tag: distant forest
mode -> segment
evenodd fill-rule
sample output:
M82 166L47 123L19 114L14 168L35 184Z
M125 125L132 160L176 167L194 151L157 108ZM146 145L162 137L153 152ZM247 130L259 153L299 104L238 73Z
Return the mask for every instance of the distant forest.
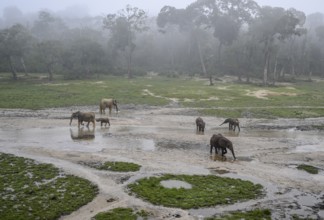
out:
M91 17L87 16L68 14L59 14L46 10L25 14L17 7L8 7L3 10L3 15L0 19L0 73L11 73L14 80L18 80L17 73L47 73L49 80L53 80L55 75L61 75L66 79L85 79L97 77L101 75L118 75L131 77L144 75L152 73L174 77L181 75L206 77L212 85L212 80L218 77L226 75L236 76L239 80L249 82L253 78L260 79L265 86L280 81L292 80L300 76L311 80L311 76L324 77L324 13L306 14L293 8L287 10L283 8L266 6L262 7L252 0L197 0L185 8L179 9L167 5L162 8L157 16L151 17L142 9L128 5L113 14L100 15Z

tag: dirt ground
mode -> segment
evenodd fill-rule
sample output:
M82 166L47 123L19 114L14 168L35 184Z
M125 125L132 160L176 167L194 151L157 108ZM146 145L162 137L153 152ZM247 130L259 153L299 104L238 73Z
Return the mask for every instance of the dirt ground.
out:
M264 119L240 118L241 132L228 131L228 125L218 126L225 120L216 116L202 117L206 123L206 129L204 134L197 134L194 120L199 116L195 109L178 108L174 106L160 108L143 106L127 105L121 106L118 115L114 111L110 117L111 127L102 127L97 123L94 130L91 124L89 130L85 127L78 129L76 120L69 126L71 112L76 110L96 112L96 118L101 117L96 106L88 106L39 110L38 111L5 109L0 109L0 151L34 159L41 162L51 163L67 172L90 180L99 186L100 194L90 203L69 215L61 218L63 220L88 220L99 212L119 207L130 207L136 209L143 209L154 214L154 219L200 219L217 214L235 210L247 210L255 208L271 208L273 219L291 219L293 215L315 219L324 219L324 131L309 129L311 125L324 125L324 118L268 120ZM163 174L163 173L182 174L210 174L249 180L263 185L265 189L265 196L259 199L227 206L221 206L191 210L186 210L156 206L129 195L126 190L126 185L140 178ZM87 167L81 164L96 161L124 161L138 163L143 167L138 172L124 173L101 171ZM222 161L219 156L209 155L209 141L211 136L216 133L221 133L232 141L237 158L234 162L232 155L228 152L226 161ZM320 168L319 174L315 175L296 169L298 164L308 164Z

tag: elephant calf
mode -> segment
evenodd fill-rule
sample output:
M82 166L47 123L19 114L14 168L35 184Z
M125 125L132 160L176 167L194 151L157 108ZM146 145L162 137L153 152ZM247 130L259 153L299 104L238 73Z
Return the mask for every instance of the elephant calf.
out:
M235 118L236 119L231 118L227 118L221 125L220 123L220 126L226 123L230 124L229 125L229 130L231 130L235 131L235 130L237 126L239 131L240 131L239 120Z
M100 114L105 114L105 109L108 108L109 108L109 114L111 114L111 111L114 105L116 109L116 112L118 112L117 100L115 99L107 99L103 98L100 102L99 109L100 107Z
M196 127L198 132L204 132L205 127L205 123L201 117L198 117L196 120Z
M70 126L71 124L73 119L76 118L78 119L78 127L80 127L80 124L83 125L83 121L86 122L88 122L86 126L89 127L89 123L91 122L93 123L93 127L95 127L95 113L93 112L82 112L78 111L73 113L72 114L70 120Z
M222 151L222 158L227 153L227 149L229 149L232 153L234 160L236 160L236 158L235 156L232 142L225 137L221 134L215 134L211 137L210 142L210 154L212 154L213 147L214 149L215 147L215 151L216 155L218 153L217 150L218 149Z
M110 126L110 122L108 118L99 118L97 119L96 120L96 121L101 123L101 127L104 123L106 127L108 123L109 127Z

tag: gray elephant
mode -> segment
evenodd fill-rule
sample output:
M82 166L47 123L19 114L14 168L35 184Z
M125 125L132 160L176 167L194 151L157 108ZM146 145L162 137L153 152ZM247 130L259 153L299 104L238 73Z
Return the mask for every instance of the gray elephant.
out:
M93 112L82 112L78 111L73 113L72 114L70 120L70 126L71 124L73 119L78 119L78 127L80 127L80 124L83 125L83 122L88 122L86 126L89 127L90 122L94 123L93 124L93 127L95 127L95 113Z
M100 110L100 114L105 114L105 109L108 108L109 108L109 114L111 114L111 111L114 105L116 109L116 112L118 112L117 100L115 99L109 99L103 98L100 102L99 108Z
M201 117L198 117L196 120L196 128L198 132L204 132L205 127L205 123Z
M215 134L211 137L210 142L210 154L212 154L213 147L214 149L215 147L215 151L216 155L218 153L217 150L221 150L222 152L222 158L227 153L227 149L229 149L232 153L234 160L236 160L236 158L235 156L232 142L225 137L221 134Z
M220 125L220 126L227 123L229 124L229 130L231 130L235 131L236 127L238 127L238 131L240 131L239 120L236 118L228 118L221 124Z
M101 127L104 123L106 128L107 124L110 126L110 122L108 118L99 118L97 119L96 120L96 121L101 123Z

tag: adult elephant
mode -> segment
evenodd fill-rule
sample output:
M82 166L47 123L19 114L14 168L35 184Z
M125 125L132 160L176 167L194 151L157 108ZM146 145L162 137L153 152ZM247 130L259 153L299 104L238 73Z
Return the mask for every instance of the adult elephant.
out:
M240 131L239 120L236 118L228 118L221 124L220 125L220 126L227 123L229 124L229 130L231 130L235 131L235 130L237 126L239 131Z
M214 149L215 147L215 151L216 155L218 153L217 150L218 149L222 151L222 158L227 153L227 149L229 149L232 153L234 160L236 160L236 158L235 156L232 142L225 137L221 134L215 134L211 137L210 142L210 154L212 154L213 147Z
M80 124L83 125L83 122L88 122L86 126L89 127L90 122L94 123L93 124L93 127L95 127L95 113L93 112L82 112L78 111L73 113L72 114L70 120L70 126L71 124L73 119L78 119L78 127L80 127Z
M117 100L115 99L109 99L103 98L100 102L99 109L100 107L100 114L105 114L105 109L108 108L109 108L109 114L111 114L111 111L114 105L116 109L116 112L118 112Z

